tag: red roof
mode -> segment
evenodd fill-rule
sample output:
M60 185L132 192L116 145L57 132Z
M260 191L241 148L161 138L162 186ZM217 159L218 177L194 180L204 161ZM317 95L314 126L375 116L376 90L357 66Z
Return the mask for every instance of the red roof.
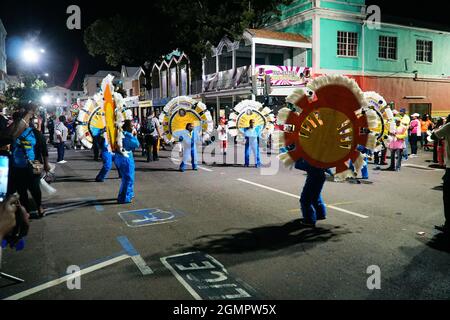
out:
M290 41L307 43L311 43L311 41L306 37L300 34L283 32L279 32L265 29L247 29L247 30L253 37L260 38L264 38L277 40Z

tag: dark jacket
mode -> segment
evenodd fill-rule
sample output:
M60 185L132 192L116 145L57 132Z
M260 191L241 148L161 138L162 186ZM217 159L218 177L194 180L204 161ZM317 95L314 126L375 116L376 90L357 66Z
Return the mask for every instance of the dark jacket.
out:
M45 137L44 136L41 132L36 129L33 129L33 134L35 135L36 141L35 149L34 151L35 155L35 159L37 160L43 164L44 162L44 157L48 157L49 155Z

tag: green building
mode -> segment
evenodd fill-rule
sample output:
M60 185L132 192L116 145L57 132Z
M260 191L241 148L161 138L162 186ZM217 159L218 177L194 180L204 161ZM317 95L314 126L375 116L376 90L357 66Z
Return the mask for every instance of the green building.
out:
M383 95L386 100L395 102L397 108L405 107L412 113L417 112L421 114L431 113L436 117L450 114L450 32L442 27L427 26L422 23L404 23L398 19L384 16L382 8L365 5L365 0L295 0L291 5L282 7L281 21L270 26L271 30L300 34L310 39L312 44L312 49L308 49L308 65L315 76L325 74L343 74L355 78L364 91L376 91Z

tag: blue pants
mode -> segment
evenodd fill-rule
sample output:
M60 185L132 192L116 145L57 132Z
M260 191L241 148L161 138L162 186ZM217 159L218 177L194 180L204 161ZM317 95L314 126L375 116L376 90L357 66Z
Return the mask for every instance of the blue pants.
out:
M322 198L321 193L326 180L325 170L312 167L308 167L306 171L307 173L307 177L305 185L302 192L300 201L301 209L304 218L306 222L315 224L318 220L322 220L326 219L326 207Z
M365 158L363 167L361 169L362 178L365 179L369 179L368 159L369 158ZM350 159L350 165L349 169L353 171L354 171L354 167L352 162Z
M134 192L135 170L135 165L133 157L131 156L128 158L120 154L116 154L114 161L121 175L122 180L119 192L118 199L118 203L130 203L134 197Z
M245 149L245 166L249 166L250 164L250 153L252 152L255 157L255 162L257 167L261 167L260 154L259 147L257 138L248 138L247 136L246 140Z
M61 142L56 144L57 152L57 162L63 161L64 160L65 148L65 143L63 142Z
M194 144L194 146L189 148L185 147L184 146L183 155L183 159L180 166L180 170L184 172L186 169L186 164L187 164L190 158L191 162L193 171L198 169L197 163L198 161L197 153L197 149Z
M109 152L102 152L103 167L97 176L96 179L97 182L103 182L107 177L112 168L112 164L114 160L114 159L113 155Z
M408 160L409 158L409 152L408 148L409 142L409 136L407 136L405 140L405 144L406 146L402 156L404 160Z

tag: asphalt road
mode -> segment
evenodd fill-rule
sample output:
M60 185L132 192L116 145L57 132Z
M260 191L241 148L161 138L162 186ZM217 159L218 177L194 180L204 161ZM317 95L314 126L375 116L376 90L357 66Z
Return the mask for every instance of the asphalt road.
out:
M214 287L215 293L245 291L251 299L450 299L450 244L433 230L433 226L443 222L441 181L444 171L428 169L431 153L422 153L419 158L410 160L400 173L371 170L371 184L359 184L327 182L324 191L325 202L330 206L327 220L319 223L317 230L305 229L294 222L301 216L297 197L305 181L304 172L280 167L279 171L244 168L239 165L204 164L198 172L188 171L184 174L177 171L178 163L171 160L169 152L163 152L161 161L147 164L136 152L136 198L132 205L117 205L115 201L120 183L115 169L104 184L95 183L94 178L101 166L88 151L68 151L66 157L69 163L57 167L58 180L52 185L59 191L55 196L45 198L45 206L51 214L40 220L33 219L25 250L20 252L4 251L3 271L24 279L25 283L12 285L8 281L0 279L0 298L49 299L192 299L206 296L191 284L200 283L209 265L203 261L211 258L225 269L231 285ZM187 278L173 270L182 270L169 257L192 252L208 257L186 264L197 271ZM81 290L69 290L64 277L68 267L76 265L84 272L80 279ZM368 266L378 266L381 273L381 290L368 290ZM163 210L152 216L134 216L126 221L118 213L149 208ZM120 243L118 237L126 237L129 246ZM140 228L132 225L144 221Z

